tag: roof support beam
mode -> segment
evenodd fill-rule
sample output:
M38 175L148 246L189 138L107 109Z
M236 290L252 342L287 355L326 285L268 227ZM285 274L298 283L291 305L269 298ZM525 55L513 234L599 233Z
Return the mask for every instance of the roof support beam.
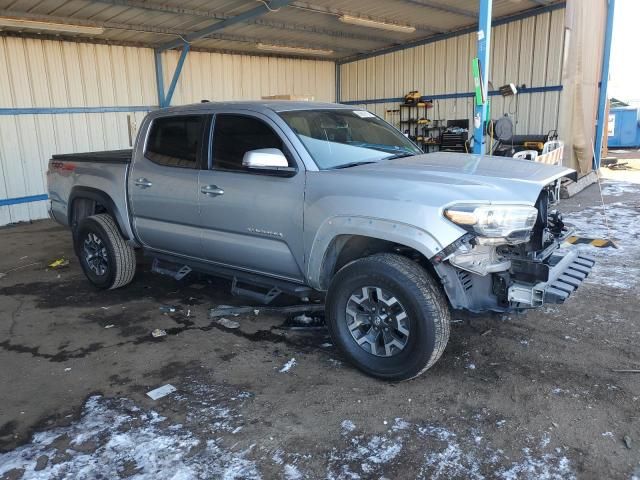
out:
M185 43L179 39L189 36L184 31L174 28L147 26L106 21L94 22L96 21L78 20L73 19L73 23L79 25L136 32L171 36L180 40L180 45ZM225 33L212 33L207 38L235 42L256 44L261 42L286 46L297 47L320 48L337 51L353 52L359 49L346 46L348 43L338 41L336 45L314 42L297 43L293 45L286 42L273 41L263 38L258 38L224 34ZM18 16L21 18L47 22L60 23L67 23L70 21L65 17L60 17L48 15L24 13L20 12ZM15 12L10 12L5 9L0 9L0 16L17 16Z
M291 0L271 0L268 5L264 2L258 6L243 13L215 23L201 30L188 34L183 37L184 41L177 40L166 43L161 46L159 50L164 50L176 48L180 46L185 42L190 43L201 38L205 37L210 34L224 29L234 25L248 21L263 15L291 3Z
M223 13L218 13L209 11L192 9L157 3L150 3L146 1L136 0L97 0L101 3L105 3L110 5L141 9L149 11L160 12L201 17L212 18L210 19L224 20L231 17Z
M489 82L490 49L492 9L492 0L480 0L480 6L477 48L477 55L480 65L480 89L482 89L482 103L480 104L476 101L473 123L474 129L473 153L483 155L485 152L485 136L484 129L488 114L488 91L487 86Z
M435 2L428 0L403 0L408 3L414 4L447 13L466 17L471 18L477 18L477 13L469 10L448 6L448 5Z
M366 18L372 20L384 23L394 23L393 21L388 19L366 15L361 13L332 8L300 1L292 1L289 6L295 8L316 13L336 16L347 15ZM417 24L412 24L416 29L424 31L428 33L441 33L441 30L429 25Z
M313 33L332 37L358 40L382 43L388 43L388 38L343 31L333 30L311 25L274 21L257 18L258 19L247 21L246 23L282 30L297 31L305 33ZM233 17L229 14L194 9L184 8L160 4L137 0L97 0L104 4L134 8L152 12L170 13L203 18L208 18L214 20L224 20Z

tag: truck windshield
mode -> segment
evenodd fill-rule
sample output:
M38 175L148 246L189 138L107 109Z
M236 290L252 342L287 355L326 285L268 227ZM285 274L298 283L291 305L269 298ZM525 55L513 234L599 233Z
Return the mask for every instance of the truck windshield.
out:
M286 111L279 114L302 142L320 170L341 168L416 155L423 153L418 147L396 129L373 114L365 110L328 109L318 110Z

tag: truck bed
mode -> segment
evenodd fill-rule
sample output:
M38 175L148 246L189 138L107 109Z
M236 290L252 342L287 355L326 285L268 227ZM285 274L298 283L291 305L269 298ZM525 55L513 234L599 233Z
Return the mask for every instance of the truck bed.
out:
M123 149L121 150L99 151L92 152L65 154L57 154L52 156L52 160L80 162L111 163L128 164L131 162L133 149Z

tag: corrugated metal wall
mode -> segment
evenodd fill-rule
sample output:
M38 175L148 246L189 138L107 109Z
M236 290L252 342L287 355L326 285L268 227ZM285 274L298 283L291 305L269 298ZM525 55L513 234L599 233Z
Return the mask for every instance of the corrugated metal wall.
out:
M259 99L263 96L279 94L312 95L316 101L335 102L335 62L291 59L284 58L199 52L189 52L183 68L180 82L177 87L172 101L174 105L198 102L203 99L215 101ZM163 53L164 83L168 87L180 53L176 50Z
M6 65L0 72L0 108L16 109L17 115L0 114L0 200L39 195L46 193L45 173L48 159L55 153L124 148L128 145L127 112L83 113L61 114L59 109L83 107L104 107L152 105L156 102L153 51L149 50L100 45L0 37L0 65ZM47 217L46 202L40 201L0 207L0 224ZM35 108L44 113L26 114L25 108ZM145 114L140 112L131 114L140 116Z
M46 194L45 170L51 154L122 148L129 147L129 119L133 125L139 125L145 113L158 105L153 50L149 49L9 37L0 37L0 225L47 217L46 201L39 201L1 206L7 200ZM335 97L335 68L333 62L297 60L190 52L171 105L196 102L201 99L222 100L258 99L261 95L281 93L312 94L319 100L333 101ZM171 52L165 54L165 86L169 84L179 54Z
M427 44L349 63L340 66L340 101L354 102L384 117L387 110L398 108L398 101L367 104L366 100L395 99L412 90L419 90L423 95L464 94L473 91L471 61L476 55L476 31ZM507 82L530 87L557 87L561 84L564 31L564 8L496 26L492 30L490 81L495 89ZM516 133L541 133L557 128L560 91L548 91L539 93L528 93L505 99L499 96L491 96L492 119L508 112L516 121ZM471 123L473 112L473 97L436 100L430 119L468 119ZM399 119L387 115L387 120L395 122Z

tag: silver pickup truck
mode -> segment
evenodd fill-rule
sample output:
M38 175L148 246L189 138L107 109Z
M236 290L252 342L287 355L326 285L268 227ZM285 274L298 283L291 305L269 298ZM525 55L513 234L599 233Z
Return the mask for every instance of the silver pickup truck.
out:
M401 380L417 376L435 363L442 354L449 337L450 308L476 312L521 310L564 301L589 273L594 261L573 250L558 250L568 231L556 209L560 178L576 174L570 169L522 160L454 153L425 154L395 128L369 112L342 105L301 102L235 102L199 104L155 111L143 120L133 150L56 155L49 161L48 180L52 218L71 228L75 250L88 280L99 288L120 288L133 280L136 248L183 273L191 269L232 279L237 292L263 292L265 303L281 292L304 297L317 292L325 298L326 323L337 347L362 371L384 379Z

